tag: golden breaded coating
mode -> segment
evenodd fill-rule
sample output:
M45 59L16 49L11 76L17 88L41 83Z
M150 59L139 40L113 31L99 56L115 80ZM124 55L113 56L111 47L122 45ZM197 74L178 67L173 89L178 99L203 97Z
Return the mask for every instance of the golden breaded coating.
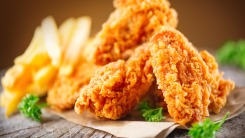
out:
M224 73L223 72L219 72L218 67L218 65L214 57L206 51L201 51L200 53L203 59L206 63L209 68L209 72L214 75L214 81L212 84L212 89L210 97L210 101L209 110L210 112L219 113L221 109L225 106L227 100L227 96L231 93L229 92L234 89L235 85L235 84L233 81L224 79L223 76Z
M72 74L67 76L65 75L59 75L56 79L53 86L51 88L48 92L47 101L47 102L50 106L52 108L59 111L70 109L74 107L76 101L79 96L79 91L81 88L89 83L90 79L95 72L98 68L99 67L91 63L85 62L83 62L76 67Z
M152 64L154 73L157 79L157 83L162 91L167 105L169 114L171 115L176 122L183 125L201 121L207 116L209 116L208 107L210 100L209 100L211 89L211 85L213 81L212 74L209 73L208 68L206 64L196 49L188 41L185 36L175 29L171 27L167 27L165 26L157 33L151 38L152 47L151 51L152 59Z
M99 69L99 70L91 79L90 83L81 90L80 95L75 105L75 110L79 115L85 110L89 110L94 113L96 116L115 120L123 117L126 115L136 107L140 100L146 93L149 89L152 83L153 79L151 61L149 60L150 56L150 51L148 46L141 46L135 51L128 61L119 60L108 64Z
M125 0L127 1L120 0L116 0L114 6L115 4L116 9L110 16L108 20L103 24L102 29L96 36L93 41L95 42L94 45L96 48L93 54L92 59L96 64L100 65L104 65L113 61L123 58L124 52L130 49L135 49L139 45L147 41L151 37L155 30L156 30L162 25L168 25L176 27L178 22L177 18L177 14L175 10L171 8L169 2L166 0Z
M164 4L168 4L169 7L170 5L170 3L168 1L164 0L114 0L113 2L113 6L116 8L127 7L125 6L136 5L141 5L143 1L144 2L168 2Z

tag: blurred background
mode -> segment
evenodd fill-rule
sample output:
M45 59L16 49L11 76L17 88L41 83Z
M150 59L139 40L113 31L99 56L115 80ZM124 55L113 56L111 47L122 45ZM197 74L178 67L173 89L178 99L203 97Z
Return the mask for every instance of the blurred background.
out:
M0 24L0 69L2 69L11 66L15 57L23 53L29 44L33 35L35 28L40 25L42 19L49 15L53 15L59 26L65 19L71 17L77 17L85 15L91 16L93 21L92 26L92 35L96 34L101 28L102 23L106 21L109 15L114 9L112 5L112 0L38 0L0 0L0 15L1 19ZM223 43L228 40L237 40L245 38L245 0L239 0L231 1L227 0L190 0L186 1L180 0L170 0L172 6L177 10L179 17L179 22L178 29L187 36L190 41L199 49L206 49L212 52L216 50Z

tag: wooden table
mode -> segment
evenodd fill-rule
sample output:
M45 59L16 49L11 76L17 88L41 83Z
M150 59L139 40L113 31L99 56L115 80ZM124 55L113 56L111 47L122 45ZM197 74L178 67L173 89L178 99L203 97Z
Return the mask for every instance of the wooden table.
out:
M18 113L12 116L11 118L7 119L4 116L4 112L3 108L0 108L0 137L12 138L13 137L22 137L20 138L29 137L43 137L47 138L64 137L64 138L69 137L81 137L104 138L114 138L115 136L102 131L91 128L86 127L69 122L59 117L46 112L43 113L43 123L38 123L24 117ZM225 122L220 131L217 132L216 136L221 138L226 137L231 138L233 137L238 138L245 137L245 111L243 113L236 117L232 119ZM168 137L187 137L187 130L181 130L177 129L172 132ZM245 79L244 72L235 71L238 73L232 75L239 79ZM4 72L2 70L0 73L0 77L2 77ZM240 84L244 86L245 81L241 81ZM0 89L2 92L2 88L0 85Z

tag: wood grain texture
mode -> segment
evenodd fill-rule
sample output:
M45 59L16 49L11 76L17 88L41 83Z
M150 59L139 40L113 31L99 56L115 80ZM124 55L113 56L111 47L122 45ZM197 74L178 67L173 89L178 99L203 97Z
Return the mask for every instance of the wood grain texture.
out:
M27 137L54 138L58 137L62 138L73 137L78 138L82 137L103 138L115 138L112 135L105 132L86 127L69 122L59 117L46 112L43 113L43 119L42 123L35 122L29 119L24 117L18 113L7 119L4 116L4 111L1 107L0 112L0 137L12 138L15 137L22 137L20 138Z
M34 138L54 138L58 137L63 138L78 138L82 137L87 138L115 138L115 136L105 132L91 128L75 124L47 112L43 111L43 116L42 114L43 119L42 123L38 123L22 116L21 114L17 113L10 117L11 118L6 119L4 115L4 109L0 107L0 138L13 138L17 137L23 138L27 137ZM217 138L222 138L226 137L230 138L245 137L245 111L243 113L236 117L232 119L225 122L220 131L216 133ZM175 129L167 138L187 137L187 130ZM2 70L0 73L0 78L3 76L4 72ZM240 72L241 73L240 78L244 73L244 72ZM0 91L2 91L2 87L0 84ZM237 75L239 79L239 72Z

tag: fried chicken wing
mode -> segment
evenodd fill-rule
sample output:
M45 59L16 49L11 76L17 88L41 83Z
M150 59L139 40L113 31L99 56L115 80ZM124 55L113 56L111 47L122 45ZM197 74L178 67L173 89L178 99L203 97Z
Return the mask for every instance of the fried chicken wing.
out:
M96 36L93 41L94 41L93 46L95 46L95 50L90 60L94 61L97 65L104 65L113 61L123 58L124 52L129 50L133 50L139 45L147 41L151 37L155 30L162 25L169 25L175 27L177 26L177 14L175 10L171 8L169 2L166 0L153 0L149 1L145 0L115 0L114 3L116 10L112 13L107 21L103 24L102 29Z
M209 110L210 112L219 113L221 109L225 106L227 100L227 96L231 93L229 92L234 89L235 85L235 84L233 81L224 79L223 76L224 73L219 71L218 69L218 65L214 57L206 51L201 51L200 53L203 59L209 68L209 72L214 75L214 81L212 84L212 89L210 97L210 101Z
M136 107L140 100L146 93L149 89L151 85L153 80L152 69L150 58L150 51L148 46L139 46L133 54L128 61L120 60L108 64L99 69L95 75L91 79L90 83L81 90L80 96L76 102L75 106L75 110L79 115L85 110L89 110L94 113L96 116L114 120L122 118L126 115Z
M208 67L198 52L187 39L186 37L174 28L165 26L157 33L151 38L152 47L151 50L153 71L157 79L157 83L162 91L167 105L169 114L172 116L175 122L179 123L183 125L201 121L207 116L209 116L208 107L210 100L209 100L211 89L211 85L213 81L212 74L209 73Z
M60 111L73 108L76 101L79 96L79 91L81 88L89 83L90 79L95 72L99 67L91 63L85 62L83 62L79 64L78 65L75 69L71 75L59 75L56 79L53 86L51 88L48 92L47 101L50 106L54 109Z

